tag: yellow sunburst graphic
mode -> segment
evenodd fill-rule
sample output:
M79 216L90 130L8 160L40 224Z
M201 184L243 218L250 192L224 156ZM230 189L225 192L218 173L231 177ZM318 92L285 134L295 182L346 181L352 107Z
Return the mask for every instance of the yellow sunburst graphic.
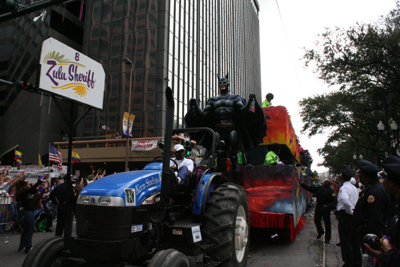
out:
M55 89L59 89L63 90L72 89L75 93L81 97L85 97L87 93L89 90L87 87L80 83L72 83L61 86L55 86L51 88Z

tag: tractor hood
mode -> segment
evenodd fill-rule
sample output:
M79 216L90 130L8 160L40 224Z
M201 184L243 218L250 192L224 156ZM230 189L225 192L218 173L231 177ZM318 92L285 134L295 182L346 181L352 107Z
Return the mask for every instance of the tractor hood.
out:
M144 170L119 173L107 176L89 184L81 190L78 200L78 204L113 206L137 206L149 204L153 204L159 200L158 196L161 189L161 169L159 170Z

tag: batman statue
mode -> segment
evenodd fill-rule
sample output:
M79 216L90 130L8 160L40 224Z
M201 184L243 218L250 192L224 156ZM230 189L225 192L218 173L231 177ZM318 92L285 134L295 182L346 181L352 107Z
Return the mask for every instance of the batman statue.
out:
M240 168L238 165L237 154L239 150L245 152L249 149L255 148L258 144L262 143L262 139L266 134L266 119L263 111L261 107L257 102L255 94L250 94L248 103L239 95L230 95L228 74L224 77L218 77L219 83L219 95L208 99L205 107L202 111L198 105L196 100L192 98L190 101L190 107L185 117L185 122L187 127L208 127L213 129L216 133L217 143L222 139L225 143L225 149L227 156L231 159L233 166L233 171L240 172ZM199 144L209 149L210 142L203 136L201 140L197 140Z

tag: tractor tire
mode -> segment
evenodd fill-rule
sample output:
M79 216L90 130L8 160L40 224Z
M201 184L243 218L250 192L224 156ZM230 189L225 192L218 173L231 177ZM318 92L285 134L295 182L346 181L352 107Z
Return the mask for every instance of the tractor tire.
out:
M214 245L206 250L208 255L215 261L221 262L221 266L230 267L243 267L247 265L247 260L249 249L249 211L246 193L242 187L236 184L230 183L224 183L216 188L213 192L210 193L210 198L205 207L204 222L202 229L202 235L205 242Z
M63 250L64 244L64 239L61 237L53 237L48 239L43 240L34 247L34 249L29 252L23 263L22 267L60 267L62 263Z
M156 253L153 257L149 263L147 267L189 267L189 263L187 257L182 253L174 249L169 249L167 250L162 250Z

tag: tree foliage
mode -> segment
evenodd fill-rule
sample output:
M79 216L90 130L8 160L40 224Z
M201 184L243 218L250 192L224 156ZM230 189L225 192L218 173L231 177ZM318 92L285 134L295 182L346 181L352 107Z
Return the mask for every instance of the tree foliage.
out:
M385 140L377 128L378 121L388 122L391 118L399 124L400 92L400 6L398 1L397 8L374 24L357 24L348 29L336 28L332 30L327 28L324 34L319 35L314 49L306 50L303 58L306 67L315 66L315 72L319 78L329 85L338 87L339 89L330 93L305 98L300 101L301 111L300 115L304 123L302 132L307 132L309 136L321 133L328 133L329 137L325 146L318 151L325 159L323 165L335 172L344 164L353 163L353 154L363 151L368 160L374 161L379 148L387 148ZM398 132L394 137L393 145L397 148L398 144Z

